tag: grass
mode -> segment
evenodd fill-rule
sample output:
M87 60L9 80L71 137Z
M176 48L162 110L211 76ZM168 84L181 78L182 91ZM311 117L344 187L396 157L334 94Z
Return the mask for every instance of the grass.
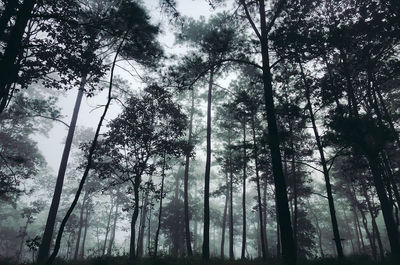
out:
M126 256L110 257L112 256L105 256L103 257L91 258L79 261L67 261L57 258L53 265L204 265L201 256L196 256L189 258L180 258L168 256L158 257L157 258L149 257L142 258L132 261ZM398 263L388 258L382 262L376 263L367 256L351 256L342 261L340 261L334 258L330 258L307 260L300 260L297 265L378 265L398 265ZM215 258L211 258L207 265L281 265L281 263L278 259L272 258L265 261L260 259L248 260L234 260ZM10 260L0 260L0 265L17 265ZM27 263L24 265L32 265L34 264Z

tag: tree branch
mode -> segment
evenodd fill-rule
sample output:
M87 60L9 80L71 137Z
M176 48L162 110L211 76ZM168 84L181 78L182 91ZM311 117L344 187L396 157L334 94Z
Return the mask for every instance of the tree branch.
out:
M284 5L286 2L286 0L281 0L277 3L276 8L276 10L270 22L268 23L266 33L268 34L271 30L276 20L279 16L283 9Z
M250 15L249 11L246 5L245 0L240 0L240 4L241 3L243 7L247 18L253 29L255 33L261 42L261 39L262 41L261 35L256 26Z

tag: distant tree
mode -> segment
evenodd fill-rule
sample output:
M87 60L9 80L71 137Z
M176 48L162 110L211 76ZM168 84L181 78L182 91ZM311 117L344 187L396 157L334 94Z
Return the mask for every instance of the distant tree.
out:
M38 149L37 144L31 137L37 133L46 134L51 126L50 120L58 120L60 117L59 109L55 106L57 98L30 92L28 93L21 93L17 95L7 111L3 112L0 116L0 192L0 199L10 203L16 200L22 192L30 192L21 187L21 182L34 177L46 166L45 161Z

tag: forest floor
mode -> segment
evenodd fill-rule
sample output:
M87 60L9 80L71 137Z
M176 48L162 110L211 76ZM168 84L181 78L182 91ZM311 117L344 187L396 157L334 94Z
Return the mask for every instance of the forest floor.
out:
M191 258L179 258L166 256L157 258L141 258L131 262L127 256L112 257L106 257L92 258L79 261L67 261L57 258L53 265L202 265L204 264L200 256L196 256ZM364 256L354 256L352 257L348 257L342 261L332 258L322 258L310 260L302 260L298 261L298 265L398 265L398 262L389 259L376 263L370 257ZM211 258L207 265L280 265L282 264L280 260L272 258L265 261L260 259L248 260L231 260L227 259ZM0 260L0 265L16 265L16 263L3 261ZM31 263L23 263L26 265L35 265Z

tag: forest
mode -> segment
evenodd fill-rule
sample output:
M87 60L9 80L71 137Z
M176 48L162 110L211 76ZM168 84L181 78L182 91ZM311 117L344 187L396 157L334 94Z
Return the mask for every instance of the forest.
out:
M345 265L400 264L400 0L0 0L0 265L147 265L198 264Z

